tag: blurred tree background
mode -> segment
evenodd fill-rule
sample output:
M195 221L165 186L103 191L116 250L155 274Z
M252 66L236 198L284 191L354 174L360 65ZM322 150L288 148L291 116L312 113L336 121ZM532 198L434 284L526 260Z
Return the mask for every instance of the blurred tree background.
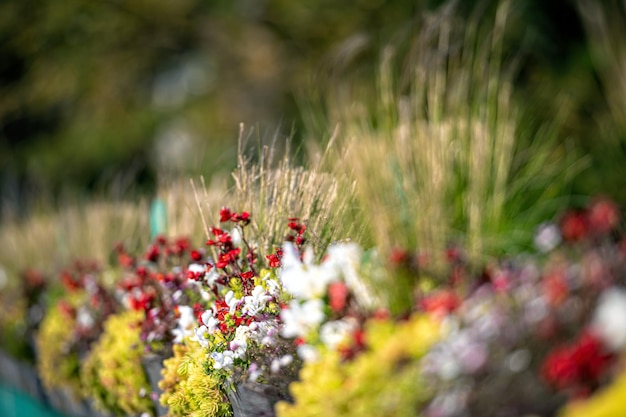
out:
M119 190L153 191L158 174L206 175L234 168L238 123L259 127L260 134L301 137L312 97L332 85L334 78L361 77L374 83L372 76L379 63L380 47L391 42L400 31L410 32L415 17L444 2L440 1L372 0L337 1L331 0L79 0L5 0L0 3L0 208L25 208L33 196L53 198L64 193L87 194L116 183ZM562 0L512 2L520 18L510 32L508 48L521 58L518 84L521 94L527 95L530 121L551 117L564 103L554 98L566 96L569 108L564 137L571 137L582 151L593 156L592 166L605 167L597 144L598 115L609 112L588 46L588 37L574 1ZM610 191L601 177L587 174L578 191ZM459 1L462 12L471 15L477 7L492 8L496 1L474 2Z

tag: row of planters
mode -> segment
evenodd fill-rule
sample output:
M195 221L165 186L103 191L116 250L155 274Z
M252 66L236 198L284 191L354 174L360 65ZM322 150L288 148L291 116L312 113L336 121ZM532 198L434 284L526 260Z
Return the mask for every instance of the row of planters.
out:
M318 254L308 245L306 223L297 218L285 219L284 243L261 255L252 229L253 215L224 208L219 212L221 223L209 229L206 244L196 248L189 240L158 237L140 257L128 252L121 244L115 248L111 266L85 261L77 262L60 272L61 291L33 269L23 274L22 317L3 318L3 349L15 351L16 343L32 351L36 367L7 354L0 355L0 378L69 415L167 416L414 416L443 417L480 416L621 416L625 414L626 374L623 369L626 344L626 243L618 207L608 199L595 199L585 209L564 213L555 222L538 226L535 241L536 251L472 265L461 248L452 245L443 253L415 253L398 248L386 259L349 241L334 243ZM385 289L388 276L402 276L412 287L402 289L412 301L410 309L398 309L391 294L398 289ZM6 338L22 322L24 341Z

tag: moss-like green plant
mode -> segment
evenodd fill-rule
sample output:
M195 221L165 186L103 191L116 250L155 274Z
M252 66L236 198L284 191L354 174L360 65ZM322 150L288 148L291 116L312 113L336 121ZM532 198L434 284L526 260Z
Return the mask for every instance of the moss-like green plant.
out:
M37 350L37 367L45 387L49 389L64 387L69 388L76 397L80 396L81 387L80 378L80 365L79 354L73 347L74 330L76 326L76 318L70 311L79 298L77 293L65 300L58 303L49 310L42 322L35 341Z
M367 327L367 338L369 350L350 362L343 362L336 351L325 352L319 361L306 364L300 374L301 381L291 384L290 389L294 399L294 403L279 402L276 407L278 417L332 416L413 416L418 415L420 407L427 397L427 386L420 377L420 365L419 360L439 336L438 325L424 316L415 316L411 320L397 324L389 321L378 321L370 323Z
M205 350L197 343L188 342L188 345L174 345L174 356L164 361L163 378L158 385L164 392L160 399L161 403L169 408L169 416L217 417L227 417L232 415L232 410L223 390L220 386L220 379L210 372L210 364Z
M104 324L105 331L94 346L81 370L81 379L85 395L94 398L96 405L100 408L116 415L133 415L148 412L154 414L152 403L149 396L150 387L141 362L144 351L144 346L141 340L139 323L144 313L136 311L129 311L116 315L110 316Z

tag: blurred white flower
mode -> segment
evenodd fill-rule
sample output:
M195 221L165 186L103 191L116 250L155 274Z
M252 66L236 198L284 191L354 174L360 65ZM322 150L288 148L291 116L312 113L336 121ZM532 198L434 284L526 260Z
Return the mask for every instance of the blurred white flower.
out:
M284 337L288 338L297 337L303 337L310 331L317 328L324 319L324 314L323 310L324 304L320 299L312 299L301 304L296 300L291 301L288 308L281 311L280 315L283 325L280 333Z
M313 254L311 249L307 247L301 263L298 252L294 245L289 242L285 242L283 249L282 265L279 275L283 288L292 295L297 298L304 299L310 299L323 296L329 283L338 279L338 272L324 264L320 266L312 264L313 258Z
M230 233L233 245L236 247L241 247L242 241L243 243L241 233L238 227L233 227L233 228Z
M322 342L329 349L333 350L337 348L337 346L348 339L351 333L355 331L356 323L344 319L344 320L329 321L323 324L320 328L320 338Z
M319 360L319 353L315 347L307 344L303 344L297 347L297 354L299 358L305 362L313 362Z
M282 357L273 359L271 365L270 364L270 369L272 373L276 373L282 368L286 366L287 366L293 362L293 356L292 356L288 354L283 356Z
M192 308L188 306L183 305L178 307L179 317L177 321L177 327L171 331L174 335L174 343L182 343L185 337L190 337L194 335L194 327L196 324L196 320Z
M88 328L86 329L92 328L95 323L95 321L92 315L89 311L88 309L82 307L78 309L77 314L77 322L78 326L84 328Z
M535 235L534 243L538 250L544 253L548 252L554 249L561 241L561 234L559 228L555 224L551 223L542 223L538 228Z
M614 351L622 351L626 345L626 289L614 287L604 291L600 297L592 322L592 328L606 345L608 347Z
M372 292L367 286L361 278L358 273L362 252L361 248L356 243L341 243L330 246L327 251L327 257L324 262L324 265L331 269L337 274L342 277L345 283L354 295L358 303L362 306L368 308L374 308L378 303Z

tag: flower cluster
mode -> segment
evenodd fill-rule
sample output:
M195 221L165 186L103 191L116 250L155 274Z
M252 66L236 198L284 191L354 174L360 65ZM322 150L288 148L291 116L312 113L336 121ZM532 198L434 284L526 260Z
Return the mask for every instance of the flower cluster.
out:
M247 236L247 227L252 219L248 212L237 213L223 207L220 211L221 226L209 228L210 237L206 243L211 256L197 257L186 269L185 277L202 295L202 302L191 305L177 304L176 308L180 313L180 317L191 323L190 331L174 342L187 344L193 352L202 351L200 363L193 365L207 371L225 397L242 382L264 383L279 387L279 392L286 392L288 383L296 378L299 361L295 354L295 346L280 337L282 327L281 308L289 296L284 291L277 273L281 264L280 252L275 253L276 258L268 257L266 266L257 255L257 249ZM160 401L177 409L179 400L188 389L187 384L168 384ZM297 227L299 235L304 243L304 228ZM166 373L174 374L170 368Z
M411 308L396 315L364 277L384 264L375 256L351 242L333 243L320 258L306 243L306 225L291 217L284 244L267 257L261 257L248 228L252 221L251 213L220 209L220 226L210 228L205 248L194 249L188 240L157 238L142 256L135 258L120 245L115 249L120 267L114 295L98 280L99 270L89 263L78 263L60 275L68 294L46 317L38 335L42 375L49 385L59 381L76 384L79 373L95 398L110 411L130 411L139 413L151 394L138 366L145 349L171 358L164 361L161 404L169 408L169 415L230 416L250 394L250 406L270 416L276 403L278 415L382 415L444 417L529 415L548 416L561 412L579 415L595 410L584 404L605 404L618 411L617 398L625 392L623 374L626 337L626 237L619 227L621 220L617 206L607 199L596 199L585 208L566 213L556 222L539 225L535 240L538 252L493 259L481 266L471 265L460 247L450 247L443 256L445 264L436 281L427 279L432 259L399 250L390 251L391 273L417 274L416 285L404 294ZM111 350L122 349L126 342L133 345L127 362ZM134 374L122 388L110 386L112 374L121 382L126 374ZM107 319L106 331L101 337L103 320ZM91 355L87 353L100 336ZM87 354L86 366L79 363Z
M219 212L222 223L231 223L233 227L231 232L217 227L211 227L210 232L213 237L206 242L215 252L215 260L210 260L194 268L193 274L189 278L203 283L211 295L207 308L198 312L198 322L193 340L197 341L203 348L208 349L212 368L216 370L223 370L226 375L231 376L234 367L247 368L249 347L254 346L258 348L272 346L275 342L278 325L277 317L280 310L279 299L281 288L273 272L260 268L255 250L246 237L246 227L250 221L250 214L246 212L236 213L225 207Z
M314 360L318 355L316 344L331 350L340 350L345 357L350 357L363 348L363 343L361 339L363 322L374 306L375 302L368 289L358 277L357 269L360 263L361 251L357 245L348 243L337 244L330 247L322 263L318 265L314 263L314 254L309 246L301 254L297 247L290 242L286 242L283 249L282 267L279 273L280 280L286 292L294 297L282 311L280 317L283 325L280 332L282 337L295 340L299 356L306 361Z
M60 279L65 289L65 295L52 306L42 321L35 342L38 355L37 360L44 384L48 387L67 385L72 388L76 396L80 396L79 362L89 351L102 332L105 320L120 308L111 291L102 284L98 265L93 262L78 261L61 272Z
M558 225L544 224L537 232L537 247L545 254L544 258L523 256L501 261L489 266L475 279L428 293L422 298L421 308L442 320L445 337L425 356L423 372L434 388L434 396L426 410L426 416L495 415L554 414L567 400L586 398L612 379L619 368L619 355L626 345L626 294L623 288L626 265L623 240L616 229L620 219L614 205L607 200L596 200L587 209L567 213Z
M141 338L151 352L163 354L170 352L172 343L180 343L184 337L192 335L192 331L195 321L192 308L186 306L191 305L199 309L210 297L200 286L197 278L202 267L198 264L205 256L201 250L192 249L191 243L185 238L179 238L171 242L163 236L158 236L141 258L137 259L131 255L120 244L116 248L118 262L122 268L122 276L118 283L118 295L127 309L144 312L141 322Z

